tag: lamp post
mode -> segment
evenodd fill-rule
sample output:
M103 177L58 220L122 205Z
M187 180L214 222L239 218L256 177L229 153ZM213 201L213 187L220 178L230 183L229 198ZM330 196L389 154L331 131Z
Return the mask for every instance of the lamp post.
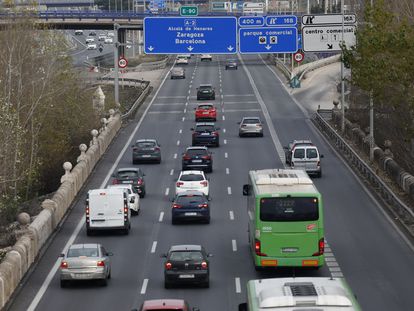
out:
M369 121L370 121L369 131L369 135L370 151L370 160L372 161L374 158L374 112L373 97L373 93L371 89L370 96L370 106L369 104L370 110L370 117ZM370 1L371 9L372 11L373 5L373 0Z
M341 67L341 110L342 114L341 125L341 131L344 132L345 130L345 107L344 84L344 69L343 56L343 52L341 52L342 56ZM341 0L341 4L342 22L342 32L341 39L343 45L344 43L344 0Z

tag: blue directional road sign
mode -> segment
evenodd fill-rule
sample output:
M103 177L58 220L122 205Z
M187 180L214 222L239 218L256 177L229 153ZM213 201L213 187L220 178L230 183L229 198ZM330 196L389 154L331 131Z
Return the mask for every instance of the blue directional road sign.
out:
M144 20L144 51L148 54L183 54L187 53L198 54L206 53L213 54L233 54L237 52L237 19L234 17L146 17Z
M266 26L296 26L297 24L297 17L293 15L279 15L277 16L266 16Z
M298 49L297 27L265 27L261 28L255 27L250 28L239 28L239 52L243 54L252 53L295 53Z
M262 16L243 16L239 17L239 26L242 27L262 26L264 26L264 17Z

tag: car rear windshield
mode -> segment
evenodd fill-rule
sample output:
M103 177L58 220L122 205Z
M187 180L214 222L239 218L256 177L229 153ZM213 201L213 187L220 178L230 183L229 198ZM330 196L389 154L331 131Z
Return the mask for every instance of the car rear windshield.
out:
M175 251L170 253L170 260L173 261L186 261L190 260L197 261L203 260L203 256L201 252L199 251Z
M83 256L90 257L98 257L98 248L96 247L94 248L71 248L68 250L67 257L79 257Z
M207 155L207 150L203 149L190 149L186 151L187 155L192 156L203 155Z
M307 158L312 159L317 158L318 156L318 154L316 148L309 148L305 150L307 151L306 152Z
M208 125L200 125L195 128L195 131L200 132L211 132L215 130L214 126Z
M182 175L180 179L182 181L203 181L204 179L202 175L198 174L185 174L187 175Z
M253 124L260 123L259 119L244 119L243 122L245 124Z
M204 109L208 110L209 109L213 109L213 106L211 105L200 105L199 104L198 109Z
M137 142L136 145L137 147L142 148L152 148L156 145L155 142Z
M305 149L301 148L297 149L295 149L294 153L293 157L294 155L294 158L298 158L302 159L305 158Z
M205 200L203 196L201 195L188 195L186 196L178 196L176 200L176 203L183 205L196 204L200 204L205 202Z
M118 174L118 178L130 178L139 177L139 175L137 171L118 171L117 176Z
M204 89L203 90L207 89L211 89L212 87L213 86L206 85L202 85L198 88L200 89Z
M284 198L262 198L260 201L260 219L263 221L281 221L285 222L294 221L311 221L319 219L318 204L318 199L314 197L286 197Z

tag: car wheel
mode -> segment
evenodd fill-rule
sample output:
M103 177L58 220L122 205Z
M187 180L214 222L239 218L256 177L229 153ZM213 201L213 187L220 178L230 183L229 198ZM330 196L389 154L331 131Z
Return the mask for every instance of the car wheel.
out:
M169 282L165 281L164 284L165 289L168 289L172 288L172 284Z
M136 165L138 161L133 159L132 163L134 164L132 165Z
M129 225L128 228L123 229L123 234L125 235L129 235L130 227Z
M243 137L244 135L240 133L239 132L239 137Z
M178 221L176 219L172 218L172 222L171 220L172 225L177 225L178 223Z
M131 214L136 216L137 215L139 214L139 210L136 211L131 209Z
M316 176L318 177L316 178L321 178L322 174L321 170L320 172L318 172Z
M100 281L101 286L107 286L108 285L108 281L107 278L105 278L101 280Z
M220 143L218 141L216 144L216 147L219 147L220 145Z
M109 270L108 277L106 278L111 279L111 270Z
M239 68L236 66L235 69L236 70Z
M208 280L202 284L202 287L205 288L209 288L209 280Z
M208 173L212 173L213 172L213 168L211 167L210 166L207 170Z
M229 68L226 66L225 69L226 70Z
M160 164L161 162L161 157L158 161L157 159L157 163Z
M86 231L87 236L92 236L94 232L92 231L94 230L88 229Z
M259 137L263 137L264 136L262 132L261 134L260 132Z
M68 280L60 280L60 287L62 288L66 288L68 286L69 282Z
M197 96L197 100L200 100L200 97Z
M209 216L204 222L206 224L210 224L211 219L210 218Z

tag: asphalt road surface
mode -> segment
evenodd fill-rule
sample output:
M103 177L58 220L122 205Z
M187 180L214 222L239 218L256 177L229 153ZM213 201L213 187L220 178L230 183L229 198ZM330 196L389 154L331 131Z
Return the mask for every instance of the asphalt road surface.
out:
M202 311L213 310L236 310L239 303L245 301L246 283L249 279L284 276L345 276L364 310L388 311L413 310L412 288L414 255L413 251L383 213L378 204L313 127L303 108L291 98L272 70L258 56L243 56L238 70L224 70L225 56L214 56L213 62L202 62L194 56L186 68L187 76L185 80L165 80L150 105L141 122L135 121L123 129L97 167L64 224L15 298L9 310L115 310L120 311L138 307L143 300L155 298L184 298ZM256 272L248 252L246 203L242 193L242 185L247 182L247 170L284 167L282 147L293 139L311 139L324 155L322 179L313 179L324 198L326 239L328 243L326 265L318 271L307 271L290 269L272 272ZM194 124L194 113L196 89L202 82L215 85L217 95L214 103L219 107L217 124L221 129L221 146L213 149L214 171L210 174L211 212L211 224L171 225L170 199L174 192L174 185L181 168L181 153L191 142L191 128ZM110 180L109 175L114 168L133 166L129 138L132 133L134 140L140 138L157 138L161 144L163 161L160 165L140 165L146 174L147 195L142 201L141 215L132 218L132 230L128 236L109 233L87 238L84 225L78 223L83 219L85 194L88 189L98 188ZM52 268L59 264L58 256L68 242L100 242L112 253L112 278L106 288L89 283L62 289L59 285L59 276ZM159 255L167 251L171 244L201 244L215 256L210 259L210 289L186 287L165 290L163 284L163 260ZM264 138L239 138L237 122L244 116L260 116L265 122Z

